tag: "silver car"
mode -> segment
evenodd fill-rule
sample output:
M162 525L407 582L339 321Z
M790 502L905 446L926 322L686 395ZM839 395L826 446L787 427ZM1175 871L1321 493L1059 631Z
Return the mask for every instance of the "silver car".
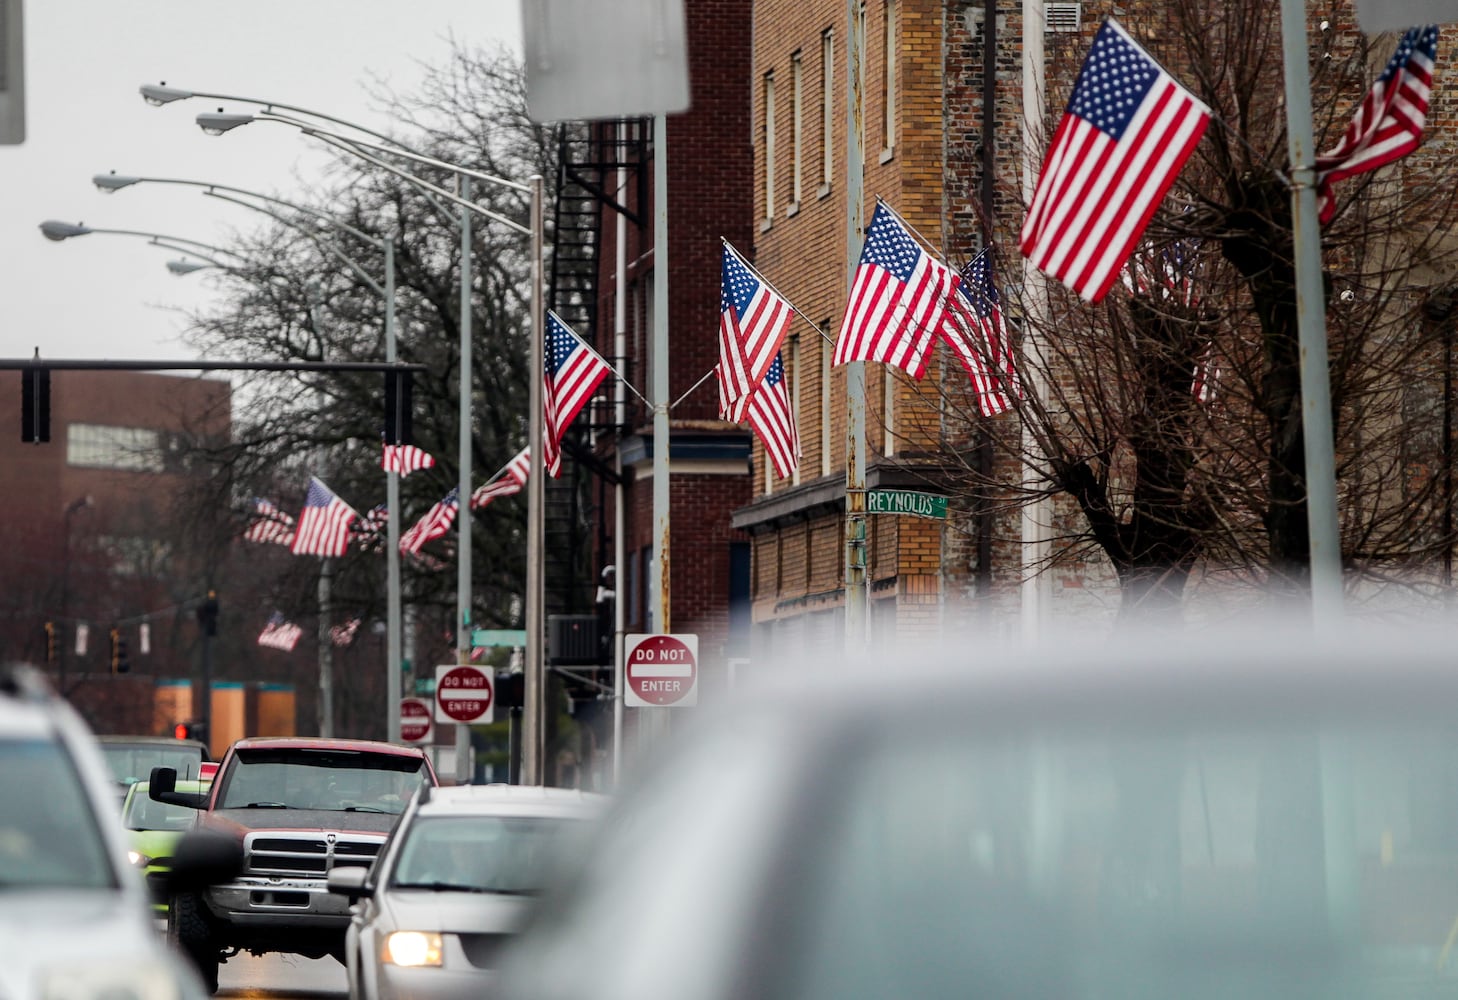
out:
M149 1000L206 1000L206 993L192 970L168 949L153 923L144 878L127 860L127 846L116 810L114 785L93 735L70 706L52 691L39 674L25 667L0 667L0 996L10 1000L45 1000L137 997Z
M557 865L601 809L603 796L571 790L501 785L424 788L407 808L375 864L369 869L334 868L327 877L330 890L358 900L345 941L350 1000L477 1000L491 992L501 951L523 923L534 900Z

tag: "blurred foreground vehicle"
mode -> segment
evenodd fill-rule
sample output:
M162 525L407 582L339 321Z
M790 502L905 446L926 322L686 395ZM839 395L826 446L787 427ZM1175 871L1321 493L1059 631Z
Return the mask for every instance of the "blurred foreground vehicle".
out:
M404 815L375 866L371 870L335 868L328 878L330 890L363 901L355 908L347 938L348 976L351 1000L463 1000L491 995L500 956L564 855L583 840L588 822L601 812L604 797L572 790L499 785L423 789Z
M166 948L151 919L143 879L127 864L126 845L117 818L114 785L92 733L65 701L53 693L40 674L23 667L0 667L0 995L9 1000L200 1000L206 995L191 968Z
M123 802L131 785L149 775L153 767L164 766L173 768L180 778L195 780L204 777L203 766L208 756L207 747L199 741L150 736L103 735L96 738L118 787L117 802Z
M1453 633L1313 636L1306 634L1164 636L1144 643L1048 642L1035 651L984 647L942 656L942 673L902 666L868 675L837 666L752 695L718 718L674 718L688 738L661 746L608 816L584 866L545 901L503 970L503 994L516 1000L765 1000L769 998L1057 998L1061 1000L1450 997L1458 993L1458 648ZM937 661L903 649L899 665Z
M173 852L184 834L195 826L198 813L190 807L155 801L149 798L149 780L132 783L123 804L122 824L127 833L129 848L128 857L132 864L144 872L154 912L165 917L168 909L168 877ZM209 781L176 781L176 791L201 795L209 789Z

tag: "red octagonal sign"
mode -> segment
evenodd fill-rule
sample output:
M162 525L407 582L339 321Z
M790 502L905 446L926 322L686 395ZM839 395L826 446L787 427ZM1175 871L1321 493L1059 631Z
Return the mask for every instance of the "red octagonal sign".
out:
M697 635L638 634L626 636L625 663L626 691L625 704L632 707L685 707L697 705Z
M494 686L490 671L473 665L445 665L437 667L436 691L435 695L438 720L444 722L468 723L491 721L494 698Z
M428 739L431 732L431 712L429 703L423 698L405 698L400 702L401 716L400 738L406 742L422 742Z

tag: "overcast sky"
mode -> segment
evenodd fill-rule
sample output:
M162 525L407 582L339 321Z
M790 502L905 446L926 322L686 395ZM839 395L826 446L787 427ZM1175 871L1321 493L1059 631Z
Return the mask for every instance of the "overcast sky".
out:
M425 66L445 65L453 37L461 47L521 46L519 0L256 0L241 5L199 0L25 0L27 123L25 143L0 147L0 356L71 358L181 358L194 356L178 339L188 311L215 297L206 270L178 278L165 265L179 253L149 245L145 238L98 233L61 242L45 240L37 226L46 219L179 237L226 246L232 233L268 221L261 215L178 185L146 184L108 195L93 187L91 176L106 172L215 182L297 201L324 158L318 143L282 126L252 126L221 137L207 137L193 122L198 112L254 110L245 104L192 99L158 108L144 103L137 88L147 83L282 102L389 132L389 122L374 110L367 92L377 77L398 93L409 94Z

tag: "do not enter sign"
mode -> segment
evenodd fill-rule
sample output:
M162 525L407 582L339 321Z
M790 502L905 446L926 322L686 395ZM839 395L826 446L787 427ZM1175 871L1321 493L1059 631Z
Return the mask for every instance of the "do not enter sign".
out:
M441 665L436 667L436 720L445 723L472 723L493 721L494 685L490 671L473 665Z
M625 705L632 707L689 707L697 704L697 635L633 634L626 636L624 673L626 681Z
M401 716L401 739L406 742L417 743L427 741L431 733L431 711L427 701L420 698L405 698L400 702Z

